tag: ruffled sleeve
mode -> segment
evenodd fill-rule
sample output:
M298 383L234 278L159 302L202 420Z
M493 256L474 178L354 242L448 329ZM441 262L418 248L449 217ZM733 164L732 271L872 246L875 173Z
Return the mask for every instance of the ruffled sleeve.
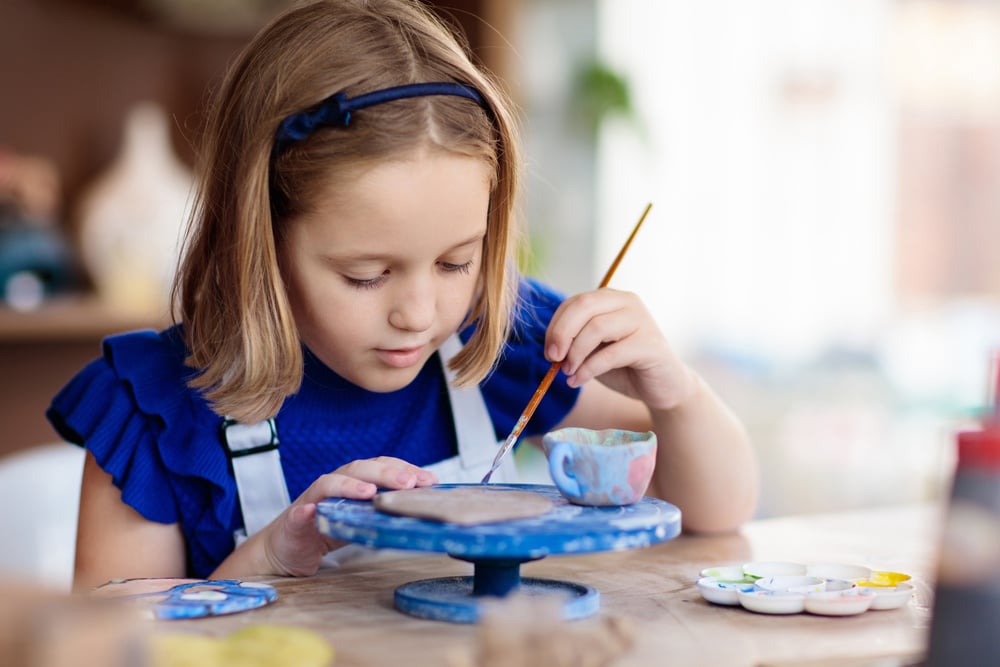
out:
M145 330L111 337L103 342L103 356L89 364L58 393L46 414L60 436L89 450L121 491L123 500L150 521L181 524L193 552L206 547L224 556L231 548L231 527L237 502L235 486L228 472L228 460L218 440L219 419L201 397L185 385L192 370L184 366L185 348L176 328L160 333ZM222 535L217 545L201 544L208 535Z
M494 372L482 383L482 391L499 440L505 439L512 429L531 396L552 365L544 358L544 340L547 327L555 311L564 299L563 295L549 287L532 279L523 279L519 288L519 302L516 310L513 331ZM579 394L579 389L570 387L565 383L565 375L559 372L523 431L522 435L526 437L543 434L561 422L574 406Z

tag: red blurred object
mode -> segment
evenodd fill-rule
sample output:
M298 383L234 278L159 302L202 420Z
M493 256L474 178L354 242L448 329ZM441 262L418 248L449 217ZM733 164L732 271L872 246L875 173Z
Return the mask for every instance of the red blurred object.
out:
M994 421L986 423L982 430L960 432L957 437L958 451L958 467L965 469L981 469L986 468L1000 470L1000 424Z
M989 380L987 395L987 405L990 412L987 418L991 421L994 427L1000 428L1000 349L996 349L993 354L990 361Z

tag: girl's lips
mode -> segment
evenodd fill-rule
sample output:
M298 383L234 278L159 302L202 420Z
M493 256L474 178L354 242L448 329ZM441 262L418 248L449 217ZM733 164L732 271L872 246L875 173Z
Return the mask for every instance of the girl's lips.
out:
M417 363L422 357L424 346L420 346L415 348L395 349L377 349L376 353L380 360L390 366L397 368L407 368Z

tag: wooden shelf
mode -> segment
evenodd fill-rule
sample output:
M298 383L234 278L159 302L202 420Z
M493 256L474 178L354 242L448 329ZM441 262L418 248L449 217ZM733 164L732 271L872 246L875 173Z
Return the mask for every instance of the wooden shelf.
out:
M19 311L0 306L0 364L6 381L0 388L0 421L4 426L4 437L0 439L0 456L42 444L57 441L58 437L45 418L45 412L51 399L71 377L101 353L101 340L111 334L146 328L159 329L168 325L168 319L123 312L113 308L93 295L75 295L51 299L35 310Z
M160 317L125 312L117 310L92 295L64 297L50 300L37 309L28 311L20 311L0 306L0 344L19 342L53 342L94 341L115 333L145 328L162 329L170 323L165 314Z

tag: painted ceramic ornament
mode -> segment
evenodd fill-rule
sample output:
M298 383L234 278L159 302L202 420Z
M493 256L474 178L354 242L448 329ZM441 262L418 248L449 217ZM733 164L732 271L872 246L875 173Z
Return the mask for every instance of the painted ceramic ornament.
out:
M642 433L617 429L596 430L581 428L566 428L547 433L543 438L543 447L548 459L550 474L556 487L571 503L587 506L621 506L633 504L642 498L650 482L655 465L657 442L655 432Z
M277 590L269 584L234 580L160 579L130 579L113 581L95 590L95 595L133 601L155 618L161 620L189 619L225 615L258 608L277 600Z

